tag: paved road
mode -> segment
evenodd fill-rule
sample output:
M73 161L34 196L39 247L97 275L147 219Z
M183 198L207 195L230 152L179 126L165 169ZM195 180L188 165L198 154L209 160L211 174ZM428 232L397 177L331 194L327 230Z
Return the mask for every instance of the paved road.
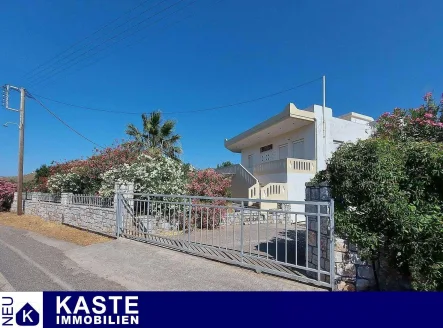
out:
M125 288L119 284L100 277L90 272L79 267L78 264L67 257L66 252L67 251L80 247L76 245L44 237L37 234L18 229L2 226L0 226L0 274L1 272L0 280L3 280L3 284L7 285L17 291L67 290L124 290Z
M320 290L314 287L292 281L263 274L257 274L248 270L158 247L124 239L84 247L46 237L30 232L0 225L0 291L14 290L19 291L66 290L190 290L232 290L236 291L261 290Z

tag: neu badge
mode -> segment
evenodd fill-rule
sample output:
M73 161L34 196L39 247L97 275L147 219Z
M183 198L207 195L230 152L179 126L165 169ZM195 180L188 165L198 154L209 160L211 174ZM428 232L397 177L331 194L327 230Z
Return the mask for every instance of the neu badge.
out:
M1 299L0 323L0 327L28 326L35 326L39 325L40 319L40 314L25 300L26 296L19 293L16 295L12 296L2 296Z

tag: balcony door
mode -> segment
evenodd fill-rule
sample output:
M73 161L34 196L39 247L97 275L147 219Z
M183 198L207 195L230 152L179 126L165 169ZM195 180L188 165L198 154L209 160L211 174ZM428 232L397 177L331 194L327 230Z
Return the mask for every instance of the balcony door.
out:
M279 148L279 159L283 159L288 158L288 144L286 143L287 144L280 145Z
M303 159L305 158L304 149L304 139L299 139L301 140L294 141L293 144L293 152L292 157L294 158Z

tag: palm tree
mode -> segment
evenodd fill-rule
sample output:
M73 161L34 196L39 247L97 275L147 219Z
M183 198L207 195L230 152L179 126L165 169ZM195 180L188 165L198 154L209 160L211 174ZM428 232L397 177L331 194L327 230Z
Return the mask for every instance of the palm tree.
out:
M147 150L158 150L165 155L171 158L178 159L180 154L182 153L182 150L178 143L182 136L174 133L175 122L171 120L167 120L162 124L161 111L154 111L148 116L146 113L142 114L143 131L141 131L132 123L127 126L126 134L134 138L137 146L140 151Z

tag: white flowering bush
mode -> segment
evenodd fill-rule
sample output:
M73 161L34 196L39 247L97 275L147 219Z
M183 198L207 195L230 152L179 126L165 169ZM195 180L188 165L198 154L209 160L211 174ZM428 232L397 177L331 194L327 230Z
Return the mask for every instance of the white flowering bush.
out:
M47 186L50 192L53 193L70 192L75 193L79 193L83 190L83 185L81 176L75 173L68 173L64 174L58 173L49 177L47 182Z
M101 175L102 183L99 193L104 196L113 196L115 189L115 183L123 184L133 182L134 184L134 192L139 193L177 195L181 195L185 193L186 179L186 175L183 169L183 164L177 161L167 157L152 157L145 154L141 154L137 161L131 164L125 164L107 171Z

